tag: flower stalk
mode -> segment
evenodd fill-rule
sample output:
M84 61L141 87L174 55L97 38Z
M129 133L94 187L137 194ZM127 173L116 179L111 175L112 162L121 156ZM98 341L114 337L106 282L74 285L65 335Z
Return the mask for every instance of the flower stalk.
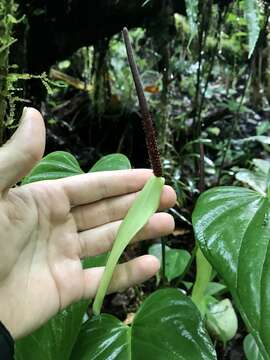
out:
M142 116L142 122L145 135L146 142L148 153L149 158L155 177L162 177L163 172L162 169L159 150L158 149L156 138L155 131L151 114L148 107L143 88L141 79L135 59L134 54L129 35L127 28L123 28L123 36L126 48L129 65L132 73L136 89L140 107Z

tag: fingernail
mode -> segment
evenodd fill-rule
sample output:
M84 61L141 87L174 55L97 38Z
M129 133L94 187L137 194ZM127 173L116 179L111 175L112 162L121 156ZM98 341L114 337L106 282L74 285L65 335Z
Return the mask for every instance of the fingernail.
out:
M26 107L24 107L22 113L19 123L23 122L24 118L25 119L27 111L28 108Z

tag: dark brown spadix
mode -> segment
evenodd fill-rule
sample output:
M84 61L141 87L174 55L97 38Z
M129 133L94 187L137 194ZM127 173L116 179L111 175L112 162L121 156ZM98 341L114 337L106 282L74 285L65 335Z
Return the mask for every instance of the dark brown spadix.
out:
M150 113L144 93L142 83L136 62L135 61L133 49L130 41L129 34L127 28L123 28L123 36L126 48L129 63L136 89L140 107L142 116L142 120L145 136L149 159L155 176L160 177L162 176L162 168L161 164L159 151L157 145L154 126L153 125L152 117Z

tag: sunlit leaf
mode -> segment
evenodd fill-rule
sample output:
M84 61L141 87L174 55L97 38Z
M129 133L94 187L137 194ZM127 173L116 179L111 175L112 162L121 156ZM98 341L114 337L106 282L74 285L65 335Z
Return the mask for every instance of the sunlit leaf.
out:
M160 90L159 86L153 85L149 85L144 87L144 91L152 94L155 94L160 92Z
M270 168L270 162L266 160L258 159L254 158L256 159L253 159L252 161L256 168L262 172L266 175L268 175Z
M198 29L198 23L197 19L198 15L198 0L185 0L186 8L187 15L190 28L191 36L189 41L191 42L197 33Z
M248 185L253 189L259 192L263 195L265 195L267 186L267 179L265 174L260 171L253 171L246 169L242 169L238 172L237 172L235 176L237 180Z
M250 58L252 55L258 39L260 33L259 18L259 12L258 1L256 0L244 0L244 11L247 22L248 30L248 39L249 53L248 57Z
M246 142L257 141L264 145L270 145L270 138L269 136L261 135L257 135L255 136L251 136L247 138L241 140L242 143Z

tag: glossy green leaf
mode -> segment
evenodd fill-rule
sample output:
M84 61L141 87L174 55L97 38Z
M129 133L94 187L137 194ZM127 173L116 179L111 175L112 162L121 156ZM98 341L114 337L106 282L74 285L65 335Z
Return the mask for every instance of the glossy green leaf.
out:
M263 172L259 171L253 171L246 169L242 169L235 175L236 179L241 182L248 185L248 186L264 195L266 194L267 184L267 180L266 176Z
M55 179L82 174L84 173L80 167L78 162L74 156L67 152L61 151L57 151L52 153L51 153L43 158L22 181L22 184L26 184L38 181ZM93 167L88 172L106 171L119 170L130 169L131 167L130 163L128 159L125 155L121 154L111 154L103 157L95 163Z
M264 360L260 353L256 343L252 335L250 334L245 337L243 345L244 345L244 351L247 358L247 360Z
M170 360L212 360L216 359L215 351L205 330L199 313L189 298L176 289L163 289L155 292L146 299L140 308L135 317L131 326L126 325L111 315L103 314L97 317L94 317L85 323L82 328L72 353L71 360L103 360L107 359L114 360L137 360L141 359Z
M259 9L258 0L244 0L244 11L247 22L248 30L248 35L249 59L253 53L255 47L260 34L259 17Z
M164 183L164 179L160 177L152 176L147 182L142 190L139 194L126 215L120 226L106 265L93 305L94 314L99 315L101 307L116 265L123 251L132 239L147 222L151 216L155 213L159 206L160 198Z
M110 154L103 157L95 163L93 167L88 171L90 172L105 171L116 170L121 170L130 169L131 165L129 160L125 155L118 153L116 154Z
M253 136L246 138L245 138L239 141L241 144L241 142L243 143L248 142L252 142L256 141L259 142L264 145L270 145L270 138L269 136L261 135L255 135L257 136Z
M190 28L190 32L191 34L189 42L191 42L195 36L198 30L198 24L197 26L198 20L197 22L198 10L198 0L185 0L186 9L188 20L188 21Z
M22 184L26 184L38 181L55 179L62 178L75 175L82 174L83 172L74 156L69 153L62 151L58 151L51 153L43 158L32 170L29 175L28 175L23 179Z
M260 159L256 159L256 158L252 160L252 162L255 166L255 167L266 175L268 175L270 168L270 162L266 160Z
M47 323L39 329L30 335L16 342L15 360L68 360L77 337L80 330L83 318L88 305L88 301L82 301L72 305L54 317Z
M258 159L253 159L252 163L254 164L254 169L252 170L245 169L241 169L235 176L237 180L242 182L246 184L263 195L264 196L265 196L267 192L268 182L268 175L270 167L270 165L269 161Z
M170 281L182 275L186 268L190 260L191 256L186 250L173 249L169 248L171 247L165 246L165 275L169 281ZM154 244L148 249L148 253L155 256L159 259L161 265L162 263L162 245L160 244Z
M233 296L235 301L248 328L253 335L265 360L270 358L270 235L270 207L269 198L255 191L238 187L218 187L203 193L198 200L193 216L195 235L204 254L213 267L224 279Z

